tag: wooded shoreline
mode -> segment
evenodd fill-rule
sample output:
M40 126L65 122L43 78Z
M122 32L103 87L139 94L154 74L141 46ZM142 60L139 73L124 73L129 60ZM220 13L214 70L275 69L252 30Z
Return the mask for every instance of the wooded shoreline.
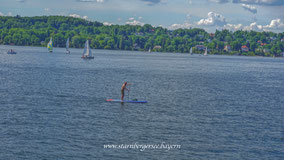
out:
M245 31L238 30L234 32L227 30L217 31L214 33L209 33L204 30L199 28L185 29L170 30L160 27L154 27L148 24L142 26L124 25L105 25L99 22L92 22L85 19L61 16L48 16L26 17L14 16L16 17L4 16L0 16L0 44L5 45L34 46L46 46L50 38L53 38L54 47L65 47L66 39L70 37L70 48L83 48L85 41L89 39L91 48L96 49L122 50L139 51L169 52L188 53L191 47L194 53L202 54L207 46L209 54L234 55L257 56L263 56L280 57L284 55L284 33Z

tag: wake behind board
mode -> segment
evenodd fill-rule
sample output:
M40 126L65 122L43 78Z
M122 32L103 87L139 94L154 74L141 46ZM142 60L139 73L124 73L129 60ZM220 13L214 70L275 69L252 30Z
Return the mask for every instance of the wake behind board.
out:
M122 100L124 101L117 99L108 99L105 101L111 102L115 102L128 103L147 103L147 101L133 100Z

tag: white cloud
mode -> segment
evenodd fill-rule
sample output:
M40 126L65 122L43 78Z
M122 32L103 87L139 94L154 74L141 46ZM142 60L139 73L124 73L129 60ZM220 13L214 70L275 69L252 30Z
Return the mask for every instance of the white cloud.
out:
M252 23L248 26L244 26L241 24L233 25L235 24L228 24L224 25L224 29L233 30L231 31L242 30L246 30L263 31L282 30L284 29L284 25L283 21L282 21L279 19L274 19L273 21L272 19L269 25L260 25L256 23L258 22L254 22Z
M257 13L257 11L256 7L252 6L253 5L242 4L242 9L243 7L246 11L247 10L252 13L255 14Z
M280 5L284 5L284 1L282 0L234 0L231 2L236 3L243 3L248 4L263 5L271 5L275 6Z
M133 17L129 18L129 19L126 23L126 24L133 25L138 25L142 26L146 23L140 22L142 21L137 20ZM138 19L139 19L139 18L138 17Z
M87 19L89 17L85 16L81 17L80 15L76 14L71 14L68 16L72 17L77 18Z
M0 16L12 16L14 15L10 12L6 13L8 14L6 15L1 12L0 11Z
M209 12L208 14L208 18L206 19L201 19L198 23L197 21L197 25L206 26L224 26L226 24L226 20L225 20L224 16L223 16L220 14L212 12Z
M76 18L81 18L81 16L77 14L71 14L68 16Z
M114 25L112 24L114 23L105 22L103 22L103 25L108 26Z
M126 22L126 24L133 25L138 25L143 26L145 24L137 20L133 20L131 21Z
M251 23L249 26L245 26L244 25L243 30L250 30L259 31L263 31L263 26L262 25L258 25L257 22L255 22Z
M207 1L218 3L231 3L229 2L236 3L251 4L260 5L275 6L277 6L284 5L284 1L282 0L209 0Z
M241 24L235 24L237 25L233 24L226 24L225 26L224 24L224 29L232 30L233 31L242 30L243 29L243 25Z
M272 20L270 24L263 27L266 29L273 29L277 30L280 29L284 29L284 23L279 19L274 19L276 20Z
M172 25L168 27L168 29L173 30L179 29L180 28L184 29L188 29L193 26L192 25L192 24L186 22L182 24L172 24Z
M228 0L209 0L210 2L221 3L226 3L230 1Z
M241 24L228 24L224 25L223 29L226 29L234 31L241 30L249 30L247 31L251 30L258 31L263 31L264 29L262 25L258 25L257 22L254 22L252 23L248 26L244 26Z

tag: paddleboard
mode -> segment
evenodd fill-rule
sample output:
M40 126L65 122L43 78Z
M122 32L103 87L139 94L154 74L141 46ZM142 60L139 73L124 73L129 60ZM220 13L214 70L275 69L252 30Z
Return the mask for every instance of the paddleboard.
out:
M124 101L117 99L108 99L105 101L112 102L116 102L129 103L147 103L147 101L135 100L122 100Z

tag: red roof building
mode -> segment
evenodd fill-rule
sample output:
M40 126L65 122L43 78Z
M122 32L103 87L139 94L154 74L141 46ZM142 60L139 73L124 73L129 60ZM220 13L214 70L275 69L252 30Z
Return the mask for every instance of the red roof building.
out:
M249 50L250 49L246 46L242 46L242 48L241 48L243 52L248 52Z
M214 33L210 33L209 36L213 38L215 37L215 34Z
M265 43L261 43L261 46L268 45Z

